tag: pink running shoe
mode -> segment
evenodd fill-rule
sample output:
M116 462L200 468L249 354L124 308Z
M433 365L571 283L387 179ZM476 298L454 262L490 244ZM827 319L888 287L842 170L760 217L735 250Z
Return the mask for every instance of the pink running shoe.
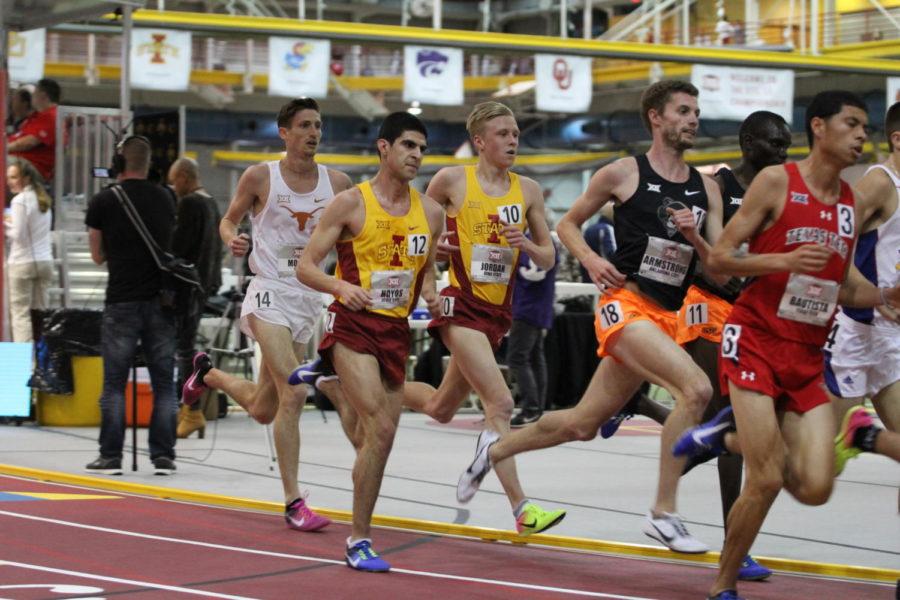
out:
M871 411L862 406L856 406L847 411L842 421L839 432L834 441L835 445L835 476L840 475L846 466L847 461L859 455L863 450L854 445L854 438L857 430L862 428L875 426Z
M328 518L317 514L310 509L305 501L306 495L294 500L286 506L285 516L285 520L289 528L301 531L308 532L317 531L329 525L332 521Z
M193 371L191 375L185 382L182 389L182 395L181 399L182 403L189 406L196 403L207 388L203 381L203 377L212 369L212 364L208 355L202 351L195 354L193 361Z

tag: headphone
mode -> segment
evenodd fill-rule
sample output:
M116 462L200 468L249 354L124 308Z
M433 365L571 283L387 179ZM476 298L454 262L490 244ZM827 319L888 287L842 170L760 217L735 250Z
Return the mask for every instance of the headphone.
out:
M140 135L128 135L116 144L116 151L112 159L112 164L109 173L109 178L115 178L125 170L126 166L126 161L124 155L124 146L135 139L147 145L152 151L152 145L150 141L147 137Z

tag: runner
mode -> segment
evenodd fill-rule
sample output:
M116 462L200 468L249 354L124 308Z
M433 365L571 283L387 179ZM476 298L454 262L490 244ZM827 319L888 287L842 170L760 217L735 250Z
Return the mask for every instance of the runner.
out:
M410 186L420 167L428 138L423 122L405 111L387 115L381 126L376 142L381 164L376 177L336 197L313 234L296 270L299 280L314 289L331 294L336 298L327 311L326 334L319 348L323 361L331 364L342 382L343 397L350 405L343 410L356 416L351 440L358 451L353 470L353 520L345 554L346 563L353 569L372 572L389 571L390 565L375 552L370 537L371 519L400 415L410 339L409 316L421 293L436 314L437 306L433 264L435 251L432 241L441 234L443 213L439 205ZM319 265L334 246L338 254L338 268L335 278L324 273Z
M241 311L241 330L258 343L261 351L261 367L256 384L213 367L208 355L201 352L194 356L194 371L184 385L182 399L188 405L195 403L206 389L217 389L226 393L262 424L274 423L274 440L286 503L285 519L289 527L302 531L318 530L329 524L330 520L310 510L298 486L300 440L299 419L307 396L305 386L287 384L288 375L304 359L305 347L312 335L323 306L321 294L296 280L295 266L324 210L336 194L352 187L347 174L316 164L315 156L322 133L322 121L318 105L314 99L304 98L290 101L281 108L277 118L279 135L285 142L286 155L283 159L251 166L241 175L237 190L220 225L220 236L234 257L244 257L250 250L250 236L238 232L238 226L249 211L254 245L248 262L255 276L248 287Z

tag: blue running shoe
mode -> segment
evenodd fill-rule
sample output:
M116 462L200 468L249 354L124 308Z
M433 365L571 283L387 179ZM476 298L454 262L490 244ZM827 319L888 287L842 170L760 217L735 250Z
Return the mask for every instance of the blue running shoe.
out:
M314 385L317 378L323 374L322 358L316 357L315 359L300 365L288 376L288 383L291 385L297 385L301 384Z
M732 408L730 406L723 409L709 421L684 431L673 446L672 451L675 456L702 457L709 459L720 455L725 452L724 439L727 432L735 430Z
M346 564L353 569L366 572L386 572L390 570L390 565L380 557L371 545L371 540L367 539L363 539L353 546L346 549L345 556Z
M745 600L738 595L736 590L724 590L714 596L709 596L707 600Z
M625 421L632 418L634 414L625 410L622 410L602 425L600 429L600 434L603 439L611 438L618 430L621 424Z
M771 570L759 564L749 555L747 555L741 564L738 574L738 580L747 581L761 581L766 579L774 573Z

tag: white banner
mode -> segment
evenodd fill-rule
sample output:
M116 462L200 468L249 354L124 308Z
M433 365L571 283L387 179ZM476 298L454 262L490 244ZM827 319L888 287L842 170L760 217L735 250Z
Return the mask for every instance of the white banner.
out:
M44 76L46 29L36 29L22 32L10 31L8 39L8 65L10 81L20 84L27 83L35 83Z
M185 32L168 30L135 28L132 33L130 57L130 83L134 88L160 90L183 91L188 89L191 69L192 48L190 32Z
M420 46L404 46L404 81L403 102L418 101L425 104L448 106L460 105L464 104L463 77L463 49Z
M291 38L269 37L269 73L268 94L278 96L323 98L327 97L331 54L330 40L310 40Z
M742 121L752 112L766 110L782 116L788 124L792 124L794 93L794 72L790 70L782 70L694 65L692 68L691 81L700 91L698 102L702 118Z
M894 104L900 101L900 77L887 77L886 82L887 95L886 102L886 110L890 108Z
M535 97L537 110L556 112L577 113L589 111L592 95L592 60L588 57L536 54L535 59L535 72L536 84Z

